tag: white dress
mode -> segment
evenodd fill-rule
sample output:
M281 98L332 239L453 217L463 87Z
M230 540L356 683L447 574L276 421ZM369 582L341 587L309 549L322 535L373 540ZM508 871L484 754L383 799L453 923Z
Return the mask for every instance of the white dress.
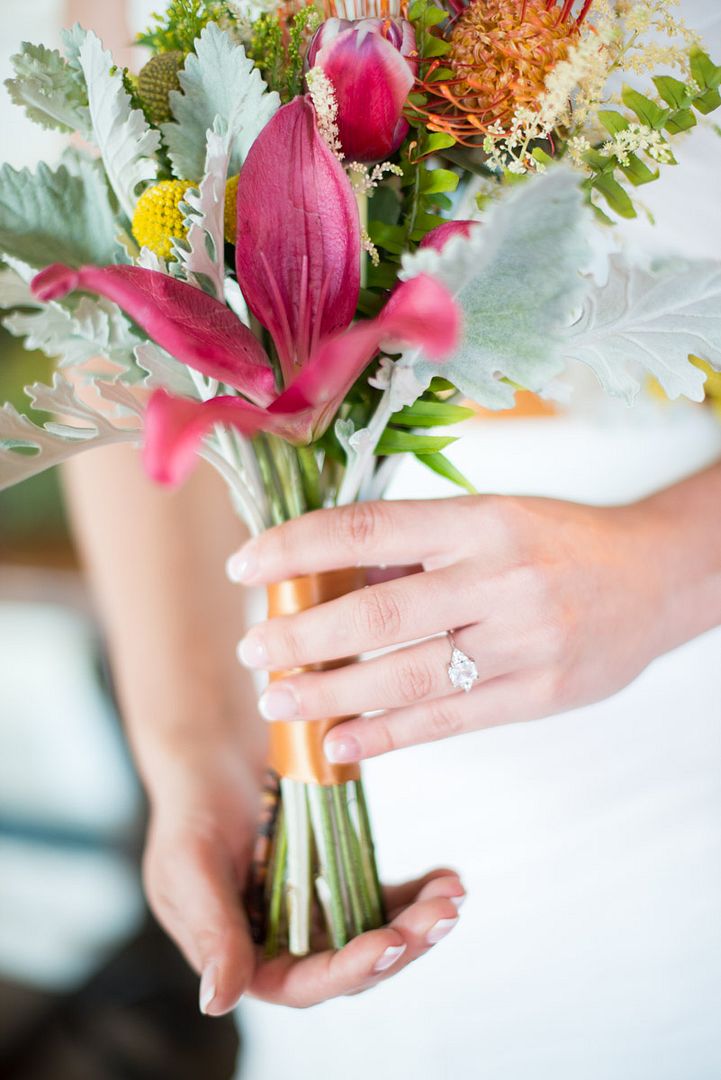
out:
M297 1013L247 1000L238 1012L245 1043L238 1080L373 1080L465 1078L488 1080L717 1080L721 1075L721 724L721 628L656 661L634 684L606 702L538 723L501 728L401 752L368 764L366 772L384 876L391 881L446 863L460 868L469 893L457 929L425 957L372 992ZM721 454L721 427L705 408L685 407L627 409L599 402L597 413L563 419L479 423L459 444L457 459L481 490L551 495L603 504L631 500L696 470ZM719 184L721 141L712 131L697 131L681 150L682 166L642 193L661 223L655 231L640 220L632 228L638 244L718 258L721 251ZM427 471L408 464L393 486L393 498L448 493ZM688 21L703 31L717 58L721 51L721 14L717 4L686 3Z

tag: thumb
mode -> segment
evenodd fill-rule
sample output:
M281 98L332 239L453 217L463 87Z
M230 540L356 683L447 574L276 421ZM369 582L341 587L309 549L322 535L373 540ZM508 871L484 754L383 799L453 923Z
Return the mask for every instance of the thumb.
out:
M194 836L180 838L176 835L171 840L157 835L149 839L144 862L144 876L147 896L156 917L200 976L199 1003L202 1013L219 1017L233 1009L246 989L254 973L255 956L232 856L217 839Z

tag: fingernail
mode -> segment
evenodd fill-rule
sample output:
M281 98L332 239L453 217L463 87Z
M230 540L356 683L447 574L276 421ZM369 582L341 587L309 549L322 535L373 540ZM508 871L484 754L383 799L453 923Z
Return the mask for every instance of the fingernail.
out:
M285 721L294 719L298 716L299 710L298 702L295 694L291 687L276 685L268 688L259 699L258 706L261 716L268 721Z
M404 944L401 945L388 947L381 955L374 966L374 973L380 973L386 971L403 955L406 950L407 946Z
M354 737L345 737L337 739L326 739L324 743L324 753L329 762L336 764L351 763L361 760L362 752L359 742Z
M439 920L430 930L427 937L427 942L432 945L437 943L450 933L458 922L458 917L454 918L448 918Z
M226 563L226 573L231 582L236 583L241 583L251 580L258 570L258 561L251 549L250 545L247 545L238 552L230 556Z
M452 902L458 911L462 907L466 900L466 896L464 893L463 895L455 896L450 898Z
M203 970L201 978L199 992L199 1004L200 1012L204 1015L208 1015L208 1009L216 994L216 979L218 967L217 963L212 963Z
M237 650L237 654L238 658L243 665L250 668L263 668L267 666L269 660L267 651L262 642L252 635L248 635L240 641Z

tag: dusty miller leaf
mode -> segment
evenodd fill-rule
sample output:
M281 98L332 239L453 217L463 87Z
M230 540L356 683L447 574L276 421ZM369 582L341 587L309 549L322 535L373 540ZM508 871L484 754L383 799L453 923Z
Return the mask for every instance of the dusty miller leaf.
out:
M227 131L231 148L229 170L231 175L238 173L254 140L279 107L280 101L276 92L269 92L253 62L247 58L243 45L235 45L229 35L212 22L204 29L196 43L196 52L189 55L179 78L183 92L171 91L170 104L175 121L162 125L163 135L176 177L199 181L203 174L207 131L213 129L217 116Z
M567 356L585 363L593 369L606 391L632 402L640 387L639 379L628 369L644 369L653 374L671 399L684 395L694 401L703 401L706 375L688 360L692 353L721 370L721 264L705 261L669 265L656 272L632 266L621 257L615 256L610 259L610 273L606 286L594 286L586 295L581 316L568 332L564 347Z
M10 58L16 75L5 83L12 101L25 109L29 119L47 129L53 129L67 133L77 131L86 138L90 135L90 124L85 87L73 69L57 50L50 50L43 46L24 42L19 53Z
M187 367L175 359L168 353L152 342L146 342L136 347L135 356L138 366L148 373L144 381L144 385L151 389L163 388L169 391L184 397L197 398L199 394Z
M148 126L141 110L132 110L130 99L124 88L121 72L114 69L112 57L94 33L89 32L83 41L78 54L87 87L89 108L94 140L101 153L108 180L126 217L131 218L137 201L137 189L140 183L157 178L157 163L152 156L160 146L160 133Z
M108 191L101 174L96 170L86 167L81 174L73 175L62 165L54 172L41 162L34 174L27 169L15 171L7 163L0 168L0 250L34 267L44 267L54 262L61 262L73 266L91 263L102 265L123 260L116 238L117 226L108 198Z
M3 321L3 326L15 336L24 338L24 347L29 350L39 349L53 359L59 360L61 366L85 364L98 357L104 357L120 367L130 369L134 366L134 350L140 340L131 323L116 305L102 298L96 299L85 296L64 302L41 303L33 296L28 283L33 271L23 267L25 277L9 267L0 273L0 309L24 308L29 310L16 311Z
M450 380L464 395L491 409L512 407L515 390L508 382L539 392L564 368L559 348L561 334L587 285L580 273L589 259L584 227L586 214L576 176L564 168L557 168L522 185L498 203L486 222L467 237L459 235L449 240L440 253L429 247L403 257L401 277L406 280L424 271L444 283L455 296L463 312L464 330L460 347L448 361L439 365L426 362L418 351L405 352L393 371L394 382L404 369L412 368L421 391L436 374Z
M188 190L184 198L189 212L185 222L188 228L186 241L176 242L174 249L187 279L204 287L207 283L216 299L223 299L225 274L224 233L225 192L230 152L228 135L221 134L217 129L207 132L207 147L204 174L197 193Z
M139 424L132 428L78 398L72 385L62 375L55 373L52 386L34 384L26 389L32 405L39 410L59 413L79 421L77 426L49 421L43 425L35 424L8 403L0 408L0 491L54 466L83 451L120 442L138 442L140 435Z

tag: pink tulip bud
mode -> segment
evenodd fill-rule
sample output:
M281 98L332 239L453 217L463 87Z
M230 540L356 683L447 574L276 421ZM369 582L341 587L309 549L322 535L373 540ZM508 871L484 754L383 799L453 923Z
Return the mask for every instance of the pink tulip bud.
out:
M356 21L332 18L320 25L310 43L306 60L308 68L320 67L333 85L338 105L338 126L341 145L347 160L369 163L387 159L397 150L408 132L408 124L401 113L414 83L417 67L415 32L411 24L403 19L368 18Z

